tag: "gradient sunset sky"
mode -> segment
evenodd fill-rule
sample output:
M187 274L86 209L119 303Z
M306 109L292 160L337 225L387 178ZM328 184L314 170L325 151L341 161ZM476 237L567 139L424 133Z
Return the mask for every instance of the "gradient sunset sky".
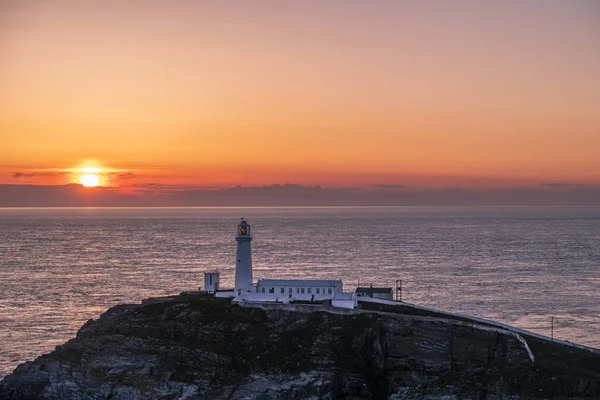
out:
M0 0L0 184L62 184L79 181L80 167L101 167L102 184L124 188L133 182L205 186L257 185L289 182L337 187L393 184L420 187L505 187L554 182L600 184L600 2L595 0L411 1L241 1L124 1Z

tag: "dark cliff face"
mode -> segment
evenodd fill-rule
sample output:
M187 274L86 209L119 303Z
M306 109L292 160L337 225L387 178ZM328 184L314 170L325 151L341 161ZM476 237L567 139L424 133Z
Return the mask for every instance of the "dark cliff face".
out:
M51 353L20 366L0 383L0 399L127 399L150 398L164 399L325 398L403 399L440 398L500 399L535 398L600 398L600 356L595 353L530 338L528 342L515 333L446 319L372 312L353 312L343 316L322 311L306 312L285 308L269 309L239 307L228 300L201 295L190 295L157 300L140 305L125 305L112 308L98 320L86 323L75 338Z

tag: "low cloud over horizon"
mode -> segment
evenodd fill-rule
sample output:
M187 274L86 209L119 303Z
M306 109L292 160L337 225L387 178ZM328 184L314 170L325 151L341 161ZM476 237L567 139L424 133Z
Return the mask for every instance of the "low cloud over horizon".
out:
M86 188L78 184L52 185L0 184L0 207L145 207L212 206L600 206L600 185L585 185L562 182L550 182L532 186L481 189L456 187L426 189L412 188L401 185L374 184L367 188L326 188L319 185L305 186L291 183L256 186L232 186L226 187L204 186L168 185L154 183L138 184L125 191L112 187Z

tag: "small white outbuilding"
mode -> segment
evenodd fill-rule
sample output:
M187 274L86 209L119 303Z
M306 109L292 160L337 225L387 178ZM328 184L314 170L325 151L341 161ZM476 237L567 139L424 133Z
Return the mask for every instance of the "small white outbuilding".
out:
M342 308L352 309L356 308L357 304L357 300L355 292L338 292L333 295L332 301L332 306Z
M205 272L204 275L204 291L208 293L215 293L219 288L219 280L220 276L219 272L215 271L211 271L213 272Z

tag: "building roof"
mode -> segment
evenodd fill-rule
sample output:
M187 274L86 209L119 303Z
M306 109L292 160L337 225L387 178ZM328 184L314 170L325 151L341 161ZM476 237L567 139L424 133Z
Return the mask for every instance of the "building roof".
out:
M333 300L353 300L356 298L356 294L352 292L336 292L335 294L334 292Z
M284 280L264 279L260 279L257 281L257 285L266 286L297 286L326 287L335 286L340 284L343 282L340 280Z
M393 292L392 288L387 288L367 287L357 287L356 289L356 293L393 293Z

